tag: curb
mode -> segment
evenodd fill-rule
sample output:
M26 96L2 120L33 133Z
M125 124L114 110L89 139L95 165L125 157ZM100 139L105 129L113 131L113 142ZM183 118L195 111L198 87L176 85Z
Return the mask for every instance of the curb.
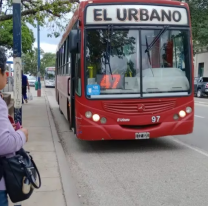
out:
M50 105L47 95L45 93L45 98L48 116L52 134L54 144L57 158L59 167L59 171L61 179L66 206L81 206L81 204L78 196L77 193L74 181L71 174L68 164L69 164L66 158L65 153L62 146L57 132Z

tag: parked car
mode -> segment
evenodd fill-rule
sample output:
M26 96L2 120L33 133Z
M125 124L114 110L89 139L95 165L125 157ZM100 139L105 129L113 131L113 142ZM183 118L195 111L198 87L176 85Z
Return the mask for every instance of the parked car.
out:
M28 80L30 86L35 86L36 78L35 76L27 76Z
M194 89L195 97L196 95L199 99L200 98L204 96L208 96L208 77L198 77L194 78Z

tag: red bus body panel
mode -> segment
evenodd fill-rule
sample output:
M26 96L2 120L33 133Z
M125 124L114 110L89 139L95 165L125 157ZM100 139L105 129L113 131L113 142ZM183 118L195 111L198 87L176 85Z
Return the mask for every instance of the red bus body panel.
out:
M84 68L84 60L85 56L84 49L84 21L85 9L88 4L88 1L81 1L79 8L75 13L59 45L59 49L68 36L74 24L78 19L80 20L81 40L81 63L82 93L81 97L75 94L75 102L76 136L80 139L93 141L96 140L118 140L135 139L135 133L142 132L150 132L150 138L154 138L172 135L183 135L192 133L194 124L194 93L193 95L194 88L193 84L194 72L194 67L193 62L191 62L192 68L191 67L192 83L191 87L193 92L190 96L182 97L172 97L133 99L92 100L85 97L85 85L84 81L85 77ZM69 93L70 89L70 76L60 76L58 75L56 79L57 83L56 90L57 95L57 100L65 117L70 121L68 117L68 107L70 107L69 101L70 97ZM176 1L164 0L159 1L155 0L141 1L143 0L130 0L132 1L122 0L117 1L109 0L92 0L93 4L111 4L126 3L130 4L139 3L152 5L152 4L176 6L183 6L187 9L189 17L189 23L191 22L189 9L187 4ZM125 108L128 104L136 106L142 105L154 108L152 112L128 113L128 109ZM94 121L85 117L86 111L90 111L94 114L98 114L107 119L107 124L102 124ZM191 114L187 114L186 117L175 120L174 121L173 116L181 111L186 109L186 107L191 107L193 110ZM158 123L153 124L151 121L152 116L156 116L160 114L160 119ZM119 112L115 107L115 103L118 103L123 113ZM127 122L117 122L118 118L130 120ZM191 60L193 60L193 53L191 48ZM164 108L164 101L167 106L168 107ZM191 36L190 41L192 47L192 38ZM109 110L112 106L115 110Z

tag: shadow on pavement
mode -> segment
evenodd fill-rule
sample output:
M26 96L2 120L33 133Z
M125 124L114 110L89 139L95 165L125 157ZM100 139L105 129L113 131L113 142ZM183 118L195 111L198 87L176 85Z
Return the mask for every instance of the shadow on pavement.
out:
M119 153L117 152L126 153L137 152L141 153L148 152L153 152L158 151L158 152L174 150L179 150L184 149L179 145L174 142L169 140L163 137L158 139L140 140L122 140L117 141L113 140L109 141L97 141L93 142L76 139L77 144L79 144L79 147L82 152L91 153L95 152L106 153Z

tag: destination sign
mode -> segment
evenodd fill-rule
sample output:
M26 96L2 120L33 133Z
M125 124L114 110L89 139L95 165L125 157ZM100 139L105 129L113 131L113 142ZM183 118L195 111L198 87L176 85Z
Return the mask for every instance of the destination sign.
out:
M51 67L50 69L50 67L46 69L49 71L55 71L55 67Z
M97 6L91 6L87 7L86 16L86 24L158 24L179 25L188 25L188 17L187 12L185 8L177 7L173 7L146 5L101 5Z

